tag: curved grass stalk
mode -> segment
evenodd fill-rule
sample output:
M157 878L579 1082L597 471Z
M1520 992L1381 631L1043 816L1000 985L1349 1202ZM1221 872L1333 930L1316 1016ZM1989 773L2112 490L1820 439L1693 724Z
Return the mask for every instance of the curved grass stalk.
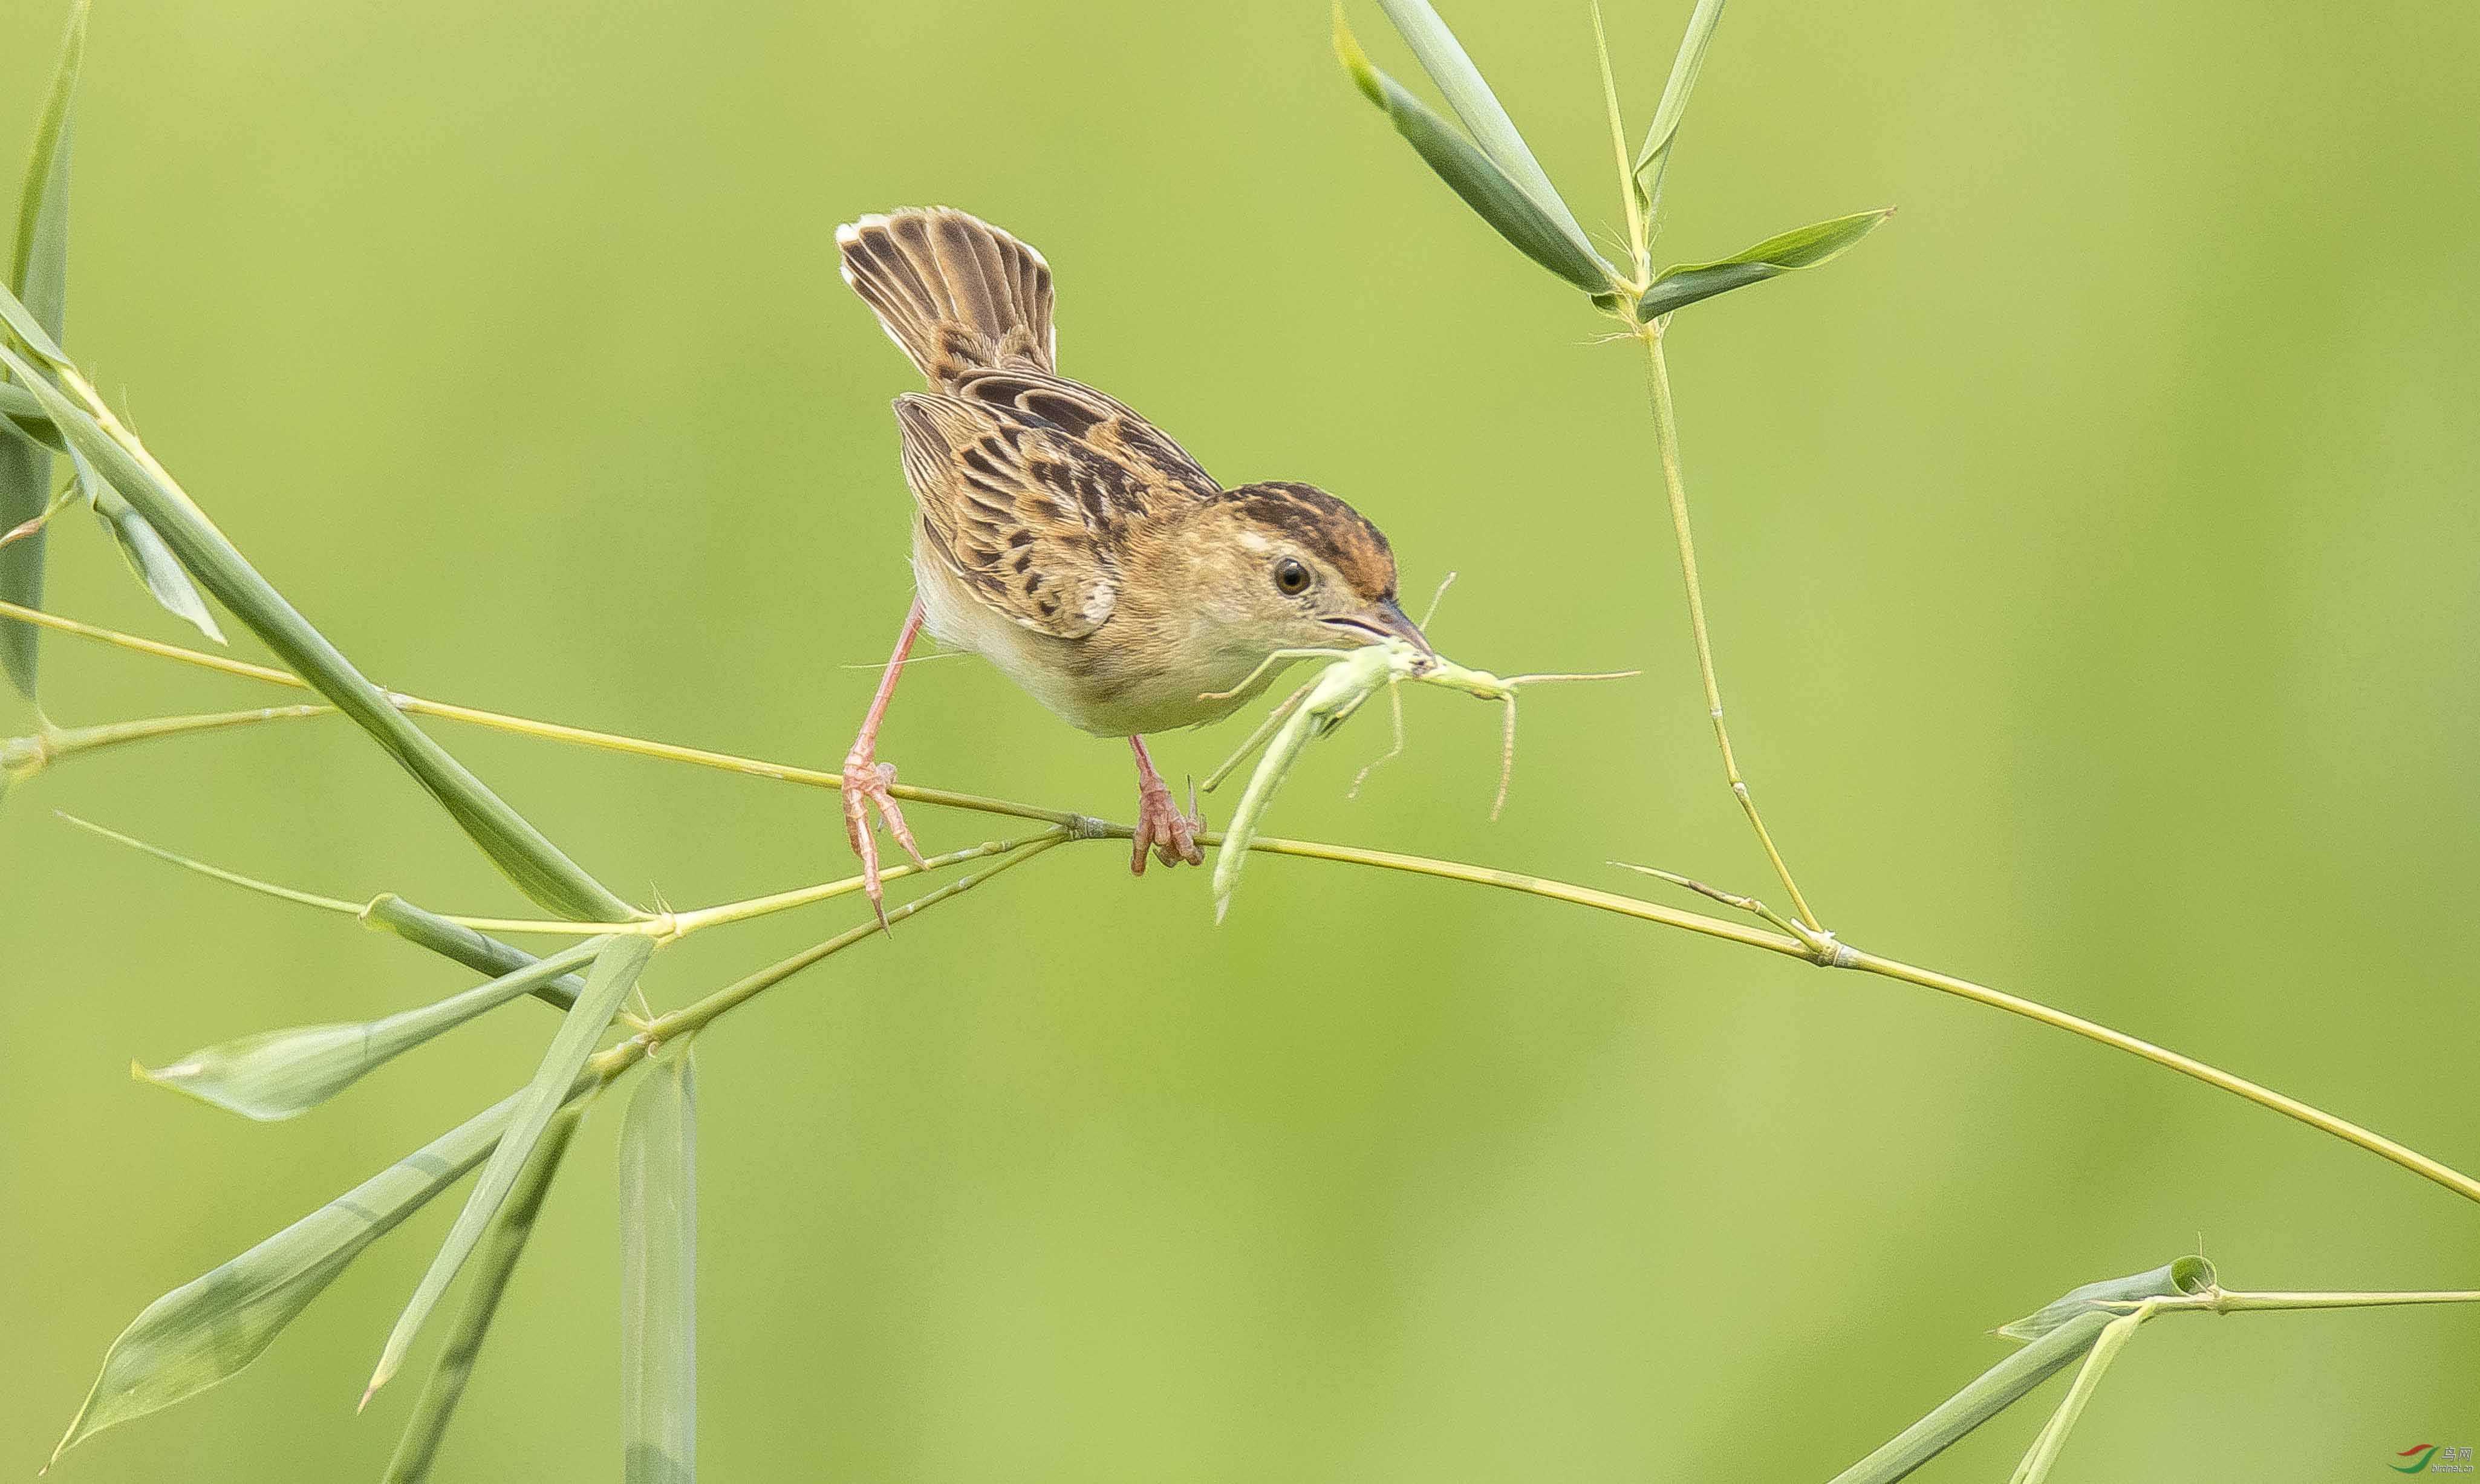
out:
M1787 893L1796 917L1811 932L1826 932L1801 893L1769 830L1737 764L1724 718L1689 513L1675 417L1659 324L1647 324L1635 330L1646 350L1648 378L1662 469L1686 588L1693 639L1704 693L1729 788L1742 807L1763 849Z
M2211 1065L2031 1000L1822 938L1813 945L1792 936L1615 893L1493 867L1336 844L1259 836L1248 845L1254 851L1401 872L1507 890L1632 918L1833 968L1852 969L1939 991L2084 1037L2200 1080L2379 1156L2478 1204L2480 1182L2381 1134ZM523 735L815 787L840 788L840 774L401 696L391 697L402 708ZM0 601L0 614L130 650L297 688L302 683L281 671L165 644ZM894 791L904 799L1047 821L1062 827L1051 843L1087 839L1128 839L1132 828L1082 814L900 784ZM115 836L159 856L254 890L266 885ZM271 894L358 916L365 906L272 887ZM1201 832L1200 844L1222 846L1221 832ZM643 931L642 924L591 929ZM884 876L911 873L910 866L894 866Z
M436 914L441 920L477 932L581 937L644 936L665 945L706 928L744 922L862 891L865 879L858 874L808 887L685 912L667 911L646 918L614 923L577 923L556 919L512 919L455 914ZM248 891L329 912L365 919L375 902L390 899L387 893L364 904L274 884L189 857L66 813L55 811L66 822L166 862ZM881 879L893 879L1018 849L1030 840L992 841L928 859L924 866L893 865L881 872ZM1071 838L1065 826L1055 826L1031 840Z

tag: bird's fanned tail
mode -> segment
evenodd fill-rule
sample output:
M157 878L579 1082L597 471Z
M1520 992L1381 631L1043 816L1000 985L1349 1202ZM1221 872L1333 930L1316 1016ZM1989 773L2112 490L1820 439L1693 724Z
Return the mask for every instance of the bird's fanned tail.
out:
M1054 364L1051 273L1042 254L1007 233L961 211L931 207L867 216L837 229L842 277L873 309L882 325L935 388L947 389L974 371L1007 366L1049 372Z

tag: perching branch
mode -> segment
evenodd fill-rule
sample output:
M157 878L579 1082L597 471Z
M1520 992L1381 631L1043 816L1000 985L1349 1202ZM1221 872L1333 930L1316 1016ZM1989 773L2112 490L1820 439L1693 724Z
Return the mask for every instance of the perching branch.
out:
M1928 988L2064 1030L2183 1074L2368 1151L2474 1202L2480 1202L2480 1181L2355 1123L2192 1057L2023 997L1821 937L1806 943L1793 936L1593 888L1494 867L1322 842L1258 836L1248 844L1251 850L1405 872L1507 890L1647 922L1833 968L1851 969ZM390 701L405 713L453 719L510 733L819 788L840 789L840 773L501 714L390 692ZM128 635L2 602L0 614L137 652L298 689L303 683L282 671ZM1066 832L1058 839L1130 839L1132 827L1083 814L912 785L897 786L904 799L1054 823ZM359 913L361 905L322 898L316 904ZM1224 833L1206 830L1198 837L1201 845L1223 846Z

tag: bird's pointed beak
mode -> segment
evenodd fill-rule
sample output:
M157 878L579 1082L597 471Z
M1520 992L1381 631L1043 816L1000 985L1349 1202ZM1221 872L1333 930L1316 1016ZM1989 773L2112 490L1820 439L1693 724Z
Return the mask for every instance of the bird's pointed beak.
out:
M1396 638L1409 644L1425 656L1435 659L1436 653L1417 625L1405 614L1393 599L1382 599L1356 613L1326 620L1332 626L1367 635L1374 638Z

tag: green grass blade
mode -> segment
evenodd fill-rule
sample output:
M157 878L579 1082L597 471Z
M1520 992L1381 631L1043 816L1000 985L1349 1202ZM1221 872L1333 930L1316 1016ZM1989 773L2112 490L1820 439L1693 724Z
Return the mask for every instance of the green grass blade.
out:
M107 485L95 488L92 502L94 510L114 537L129 569L163 608L197 628L204 636L220 645L227 640L201 594L160 535L128 503Z
M76 0L51 91L38 122L21 194L10 287L55 340L63 333L66 292L66 255L74 94L84 48L89 0ZM0 440L0 534L39 515L51 498L52 455L14 439ZM46 533L39 530L0 549L0 599L39 610L42 604ZM16 620L0 620L0 667L30 702L38 696L38 628Z
M2087 1352L2112 1317L2102 1312L2086 1312L2005 1358L1894 1439L1834 1477L1829 1484L1895 1484Z
M514 973L538 961L533 954L431 913L391 894L376 898L362 912L362 921L477 971L496 976ZM582 979L571 974L532 987L533 996L564 1010L574 1004L583 986Z
M162 534L183 565L292 668L382 744L432 795L504 872L540 906L578 921L620 921L637 914L574 863L533 826L405 716L268 583L178 486L160 477L13 351L0 345L0 357L69 442ZM0 321L32 324L13 295L0 294Z
M1649 321L1691 303L1792 272L1822 265L1847 251L1893 214L1893 207L1829 220L1775 236L1720 261L1680 265L1664 269L1638 303L1639 320Z
M2000 1328L1998 1335L2025 1341L2036 1339L2081 1314L2096 1311L2101 1304L2136 1302L2146 1298L2199 1294L2209 1290L2215 1283L2215 1270L2208 1259L2190 1254L2154 1270L2084 1285L2065 1294L2035 1313Z
M481 1237L486 1227L510 1193L526 1162L654 951L651 938L633 934L591 940L601 946L577 1004L570 1010L519 1103L506 1133L390 1335L362 1403L398 1371L416 1334Z
M381 1064L596 958L597 945L581 944L440 1002L365 1023L317 1025L265 1032L197 1050L159 1069L132 1066L136 1078L258 1121L280 1121L303 1114L340 1092Z
M2045 1484L2070 1432L2080 1419L2106 1369L2143 1320L2144 1315L2132 1312L2108 1321L2091 1347L2069 1391L2026 1455L2011 1479L2009 1484Z
M1505 169L1420 100L1373 65L1348 28L1339 0L1334 13L1334 42L1338 56L1360 91L1379 107L1434 172L1502 237L1541 266L1591 294L1609 294L1618 276L1566 216L1564 207L1540 201Z
M65 452L65 446L62 436L43 412L41 404L32 394L17 386L0 380L0 430L17 439L29 440L51 454Z
M691 1484L695 1476L695 1256L696 1242L695 1137L696 1094L693 1053L681 1043L669 1057L650 1068L628 1106L621 1133L622 1350L624 1477L628 1484Z
M65 448L72 464L76 490L111 533L130 571L165 610L190 623L218 645L228 642L200 593L157 532L104 480L85 454L73 445Z
M414 1484L428 1477L489 1329L586 1106L581 1101L565 1106L553 1119L475 1257L476 1279L450 1341L444 1347L383 1476L385 1484Z
M512 1095L253 1248L150 1304L112 1343L91 1390L52 1458L98 1431L176 1403L230 1378L256 1359L272 1341L361 1251L486 1158L516 1109L520 1095Z
M2183 1257L2158 1269L2078 1288L2034 1315L1999 1330L2000 1335L2031 1340L1888 1443L1838 1475L1829 1484L1893 1484L2021 1398L2056 1372L2085 1355L2119 1315L2095 1302L2124 1302L2205 1291L2214 1283L2212 1266L2200 1257Z
M19 299L57 342L63 331L66 293L66 257L74 97L83 57L90 8L89 0L75 0L50 91L37 125L21 196L10 284Z
M1723 9L1724 0L1698 0L1691 18L1647 135L1635 162L1636 178L1648 213L1658 208L1672 148Z
M1427 0L1380 0L1381 6L1481 150L1572 236L1583 240L1584 232L1507 113L1450 28Z

